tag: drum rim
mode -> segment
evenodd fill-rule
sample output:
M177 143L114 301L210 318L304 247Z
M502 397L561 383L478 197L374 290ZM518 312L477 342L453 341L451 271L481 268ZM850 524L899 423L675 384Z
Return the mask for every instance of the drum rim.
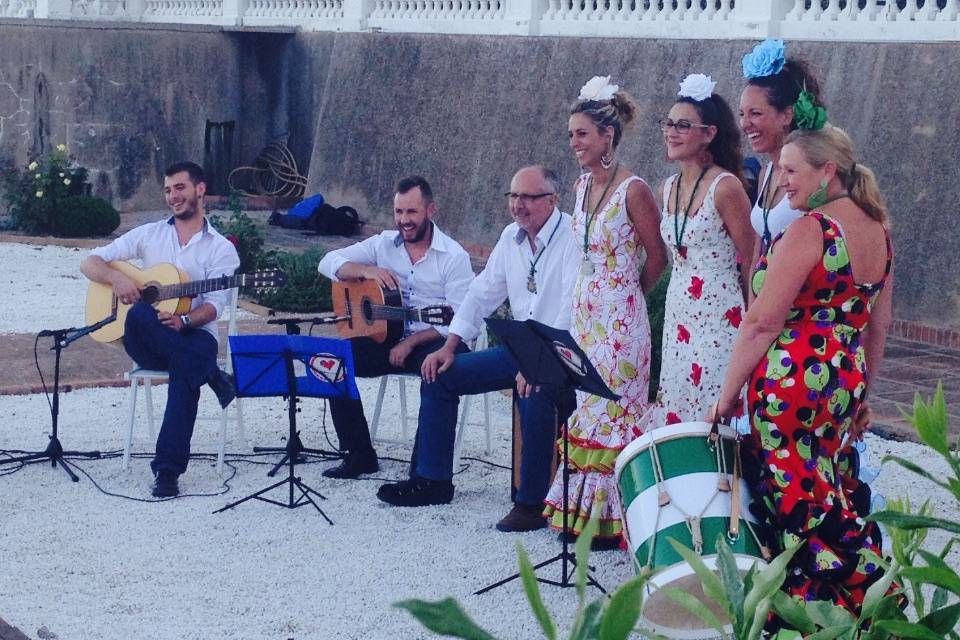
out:
M712 423L700 421L691 421L662 426L649 430L632 441L618 454L615 464L615 479L619 488L619 482L624 467L641 451L647 450L651 445L688 437L706 437L712 428ZM721 438L728 440L737 440L737 431L728 425L718 425Z

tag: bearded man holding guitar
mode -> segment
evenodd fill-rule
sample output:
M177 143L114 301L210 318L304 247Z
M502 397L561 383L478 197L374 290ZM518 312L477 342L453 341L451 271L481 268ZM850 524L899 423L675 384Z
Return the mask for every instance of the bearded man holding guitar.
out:
M448 305L455 311L459 307L474 276L468 253L455 241L441 231L433 221L437 208L429 183L421 176L410 176L398 182L394 199L394 218L397 230L386 231L350 246L327 253L318 265L319 272L335 281L362 280L374 281L382 288L399 292L404 306L418 308ZM416 313L408 314L400 312L403 324L399 342L363 336L351 338L357 377L377 377L389 373L403 372L418 373L425 358L444 344L448 331L447 327L415 320ZM370 438L369 429L360 400L330 398L330 408L341 451L346 453L341 463L322 472L324 476L336 478L356 478L363 474L379 471L378 459ZM365 311L357 309L357 322Z
M217 319L229 301L229 291L219 290L201 293L193 298L190 310L182 314L159 311L141 299L141 290L129 276L108 264L115 261L140 260L145 269L165 262L174 265L195 280L232 276L241 263L234 245L209 224L204 214L203 199L206 187L202 168L191 162L179 162L165 169L164 190L165 200L172 213L170 218L136 227L106 246L94 250L80 265L81 272L92 281L111 286L118 303L133 305L126 314L122 344L129 355L143 368L169 371L168 399L151 466L156 478L151 493L158 498L179 495L178 476L185 472L190 454L190 442L196 418L201 385L209 383L224 408L236 396L233 382L217 365L218 342Z

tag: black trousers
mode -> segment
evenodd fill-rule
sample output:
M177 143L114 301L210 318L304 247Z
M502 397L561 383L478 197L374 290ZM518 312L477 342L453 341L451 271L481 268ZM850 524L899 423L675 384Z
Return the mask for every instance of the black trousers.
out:
M378 377L392 373L419 373L422 364L426 357L443 346L446 338L440 338L421 344L413 350L404 362L402 367L395 367L389 363L390 347L365 337L350 339L354 358L355 373L357 377ZM368 425L360 399L330 398L329 403L333 424L337 433L340 451L369 451L373 449ZM458 353L468 351L467 347L461 343L458 348Z

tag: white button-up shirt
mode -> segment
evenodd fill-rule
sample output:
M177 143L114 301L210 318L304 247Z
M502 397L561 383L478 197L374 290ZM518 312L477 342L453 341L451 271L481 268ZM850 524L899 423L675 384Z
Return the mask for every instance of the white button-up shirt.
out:
M203 229L192 237L185 246L181 247L172 215L168 219L142 225L129 231L105 246L90 252L107 262L119 260L140 262L144 269L162 263L169 263L186 272L192 281L221 277L225 275L232 276L241 265L235 246L205 220ZM230 290L220 290L200 294L192 299L191 310L209 302L216 310L218 319L230 300ZM216 321L203 324L200 329L208 332L219 342Z
M318 265L319 272L334 281L338 280L336 273L347 262L376 266L392 271L398 278L404 305L415 309L433 305L448 304L456 311L460 307L467 289L474 276L469 256L462 246L441 231L433 224L431 245L421 259L413 263L398 230L388 230L347 247L327 252ZM447 336L448 328L419 322L407 322L405 335L433 327L442 336Z
M512 315L515 320L532 319L558 329L569 329L571 322L572 298L580 264L581 252L574 236L571 216L556 209L537 234L535 254L525 233L514 221L504 229L483 270L472 283L463 302L451 323L450 331L465 341L473 340L479 332L485 318L498 308L505 299L509 299ZM535 267L536 294L528 290L528 279L533 261L542 249L542 253Z

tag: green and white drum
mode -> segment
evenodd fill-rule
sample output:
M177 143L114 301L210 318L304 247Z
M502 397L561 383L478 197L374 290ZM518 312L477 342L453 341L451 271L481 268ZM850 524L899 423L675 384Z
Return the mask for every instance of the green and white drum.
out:
M746 482L740 478L733 487L736 450L736 432L729 427L719 426L720 437L715 443L708 438L713 425L703 422L672 424L649 431L626 447L617 458L615 471L624 511L624 534L638 570L649 567L651 573L642 613L644 626L669 638L694 640L718 638L717 632L657 590L663 587L679 588L706 602L700 583L693 570L668 542L669 537L698 552L711 569L716 569L716 541L718 534L723 534L731 545L739 568L744 574L756 561L763 565L759 545L750 526L755 522L749 511L749 494ZM731 528L733 499L738 504L736 521ZM715 607L714 613L725 619Z

